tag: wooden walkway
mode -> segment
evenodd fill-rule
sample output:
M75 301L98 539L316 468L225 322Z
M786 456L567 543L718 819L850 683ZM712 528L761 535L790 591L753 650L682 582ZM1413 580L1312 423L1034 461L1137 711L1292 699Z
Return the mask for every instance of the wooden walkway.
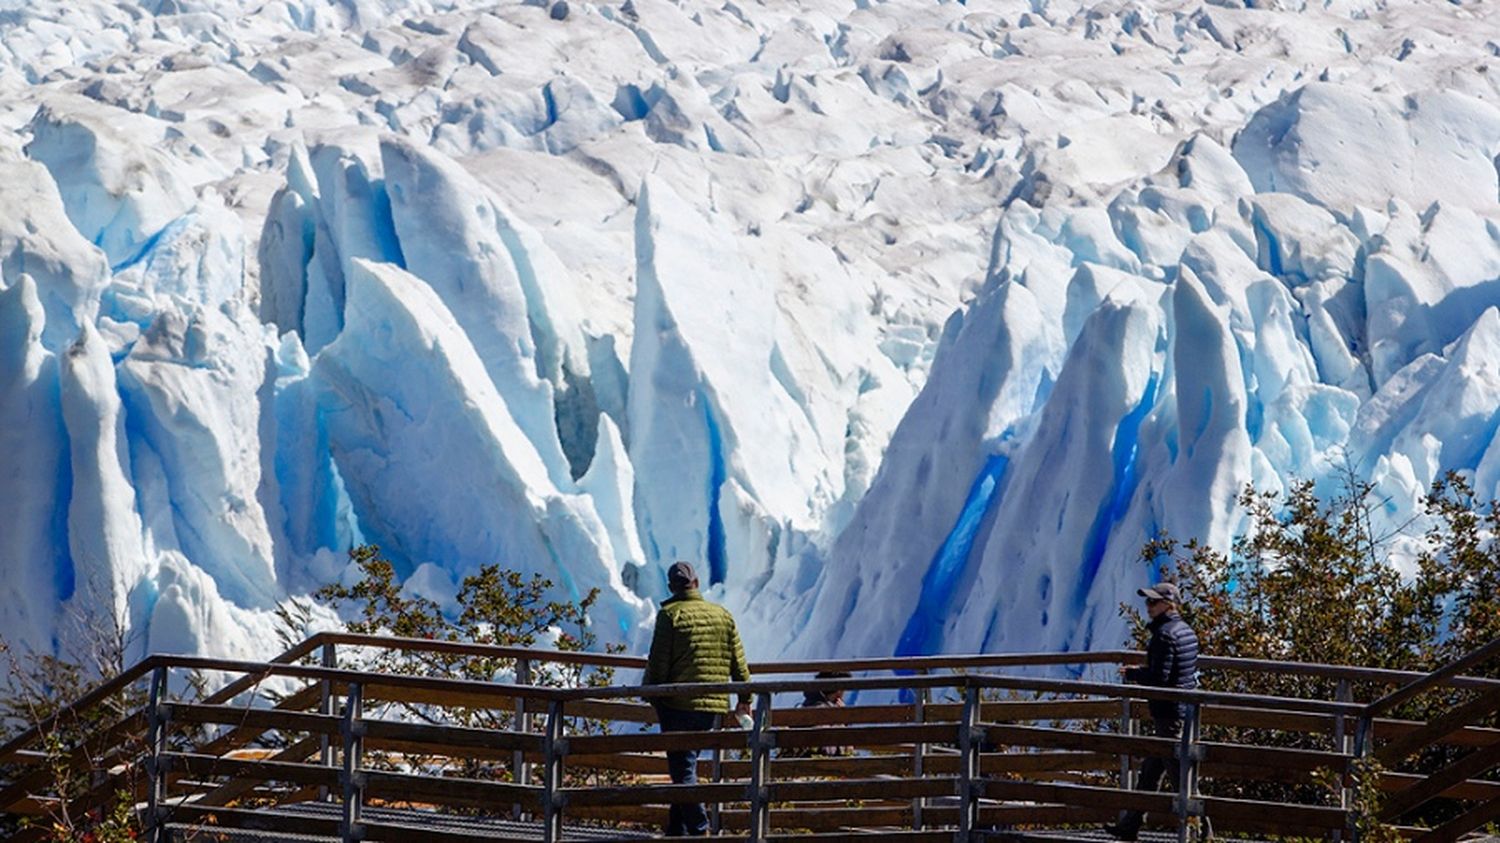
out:
M1150 839L1188 841L1212 832L1243 837L1354 840L1359 834L1354 775L1368 757L1381 762L1379 819L1426 843L1446 843L1500 818L1500 785L1484 777L1500 764L1500 731L1487 725L1500 706L1500 683L1464 675L1500 652L1500 640L1430 675L1346 667L1203 658L1203 670L1320 677L1334 690L1330 699L1297 699L1036 678L1042 666L1069 665L1081 675L1112 675L1117 665L1140 661L1139 653L1032 654L753 665L756 682L663 689L558 687L561 676L596 668L639 669L643 660L624 656L517 649L327 633L264 663L154 656L0 749L0 813L43 817L61 807L39 750L44 732L99 713L133 690L148 704L100 725L68 751L67 761L96 780L87 793L69 795L71 811L89 810L124 792L135 801L155 840L334 840L445 841L637 839L662 826L669 803L707 802L721 840L869 840L872 835L926 841L1107 839L1094 829L1127 807L1148 812ZM753 728L659 735L651 708L639 699L685 692L749 693L756 701ZM446 659L486 659L517 681L500 683L379 673L362 666L379 653ZM1179 701L1190 712L1180 740L1140 735L1148 699ZM1131 791L1135 766L1149 755L1176 760L1172 792ZM704 749L697 786L666 783L663 751L691 747ZM1397 705L1430 692L1458 700L1447 712L1425 723L1392 718ZM223 688L202 700L178 700L169 693L193 670L230 677ZM862 704L839 708L789 708L806 690L836 688L858 693ZM1400 820L1436 799L1455 807L1435 830L1400 826ZM1406 761L1441 745L1457 760L1427 776L1402 771ZM818 682L805 677L831 667L853 671L855 679ZM826 746L849 747L847 756L799 757ZM273 706L260 691L271 686L282 692ZM1354 688L1378 698L1356 703Z

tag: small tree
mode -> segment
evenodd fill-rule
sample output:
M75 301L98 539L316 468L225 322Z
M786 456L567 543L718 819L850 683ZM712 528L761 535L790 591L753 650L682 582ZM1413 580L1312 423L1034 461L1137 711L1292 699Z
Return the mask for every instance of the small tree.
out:
M1433 486L1425 507L1435 524L1426 536L1426 547L1418 562L1427 589L1424 620L1434 621L1427 629L1437 631L1432 653L1435 661L1450 661L1500 636L1500 539L1500 501L1479 501L1470 483L1460 475L1451 472ZM1485 675L1500 675L1492 665Z
M45 812L37 817L0 816L0 836L8 837L24 828L38 828L54 843L120 843L136 840L142 832L132 796L139 772L131 762L136 745L101 743L96 737L145 703L145 690L132 685L87 711L66 712L63 707L122 674L132 641L123 617L117 611L101 612L97 607L114 605L93 582L84 588L60 618L62 649L56 654L23 650L0 638L0 655L7 665L7 678L0 697L0 738L8 739L35 728L43 758L35 765L12 765L0 773L5 782L29 781Z
M1202 651L1219 656L1427 671L1500 635L1500 510L1495 502L1478 502L1467 480L1451 473L1433 485L1424 504L1431 528L1415 535L1411 523L1385 534L1374 528L1377 501L1373 486L1345 470L1335 494L1320 498L1312 481L1296 481L1285 496L1247 486L1237 500L1249 522L1227 555L1202 544L1165 535L1146 544L1140 556L1182 587L1182 615L1198 634ZM1202 676L1203 687L1214 690L1294 697L1332 698L1336 681L1319 677L1211 670ZM1281 731L1212 729L1205 732L1263 744L1327 749L1326 738ZM1214 783L1220 794L1283 799L1315 796L1317 788L1226 782ZM1466 697L1461 691L1441 690L1405 703L1394 715L1423 721ZM1390 556L1396 539L1418 548L1413 576L1403 578ZM1133 622L1133 644L1143 646L1147 637L1146 623L1134 606L1122 604L1121 613ZM1353 699L1375 699L1391 689L1388 685L1369 683L1350 687ZM1431 770L1451 759L1446 751L1434 749L1414 763L1414 770Z
M1398 669L1419 669L1433 660L1436 644L1430 632L1441 611L1440 596L1425 568L1416 578L1405 582L1388 557L1389 542L1399 534L1379 535L1372 529L1373 490L1370 484L1346 476L1337 494L1320 499L1312 481L1295 482L1285 497L1246 486L1237 500L1250 522L1227 555L1194 540L1182 542L1172 536L1161 536L1144 546L1141 558L1159 564L1165 576L1176 580L1184 592L1183 617L1197 632L1202 650L1216 655L1285 661L1305 661ZM1327 696L1332 690L1328 681L1313 677L1284 677L1236 672L1208 677L1216 688L1254 693ZM1121 609L1133 621L1136 644L1145 644L1145 622L1133 605Z
M29 822L60 843L122 843L141 834L133 797L139 777L140 741L117 737L107 744L98 737L146 704L146 691L138 683L85 711L53 718L67 705L123 673L132 642L123 617L90 610L71 611L65 649L57 654L20 652L0 639L0 655L9 664L8 678L0 697L0 739L34 727L46 758L37 765L0 770L0 781L30 780L49 807L46 815ZM540 576L530 577L489 564L464 580L457 596L458 614L450 619L431 599L404 595L392 565L372 545L349 551L361 577L351 586L329 585L314 596L350 612L346 627L352 632L522 647L550 643L562 650L585 650L597 644L587 616L598 597L597 589L575 603L550 599L553 583ZM516 669L513 659L371 648L354 654L352 667L384 672L492 681ZM401 705L405 714L422 720L487 728L515 728L513 712L452 706ZM611 682L612 669L577 666L537 673L532 680L542 685L595 687ZM294 599L277 608L283 644L294 644L313 617L310 602ZM476 778L498 775L489 765L470 761L454 769ZM168 738L176 748L188 748L206 736L178 729ZM391 758L385 759L388 766L428 765L454 768L439 759ZM0 814L0 838L23 828L18 818ZM188 676L189 696L203 696L206 689L201 676ZM285 746L288 736L272 732L257 739L259 744ZM112 605L109 600L79 599L73 605L88 607ZM579 719L575 728L598 730L602 724Z
M424 597L404 594L392 564L380 556L378 547L367 545L349 551L361 577L352 585L333 584L318 590L314 596L347 613L346 627L350 632L503 646L530 647L549 642L562 651L582 651L595 647L598 641L588 622L588 612L600 596L597 588L575 603L549 598L554 583L538 574L531 576L489 564L463 579L456 597L458 613L450 618L436 602ZM355 655L357 668L390 673L490 681L516 673L516 661L509 658L379 648ZM516 729L514 712L496 709L401 703L396 708L421 721L494 729ZM532 677L533 684L561 687L602 687L612 682L612 668L577 665L536 672ZM470 760L456 767L467 777L501 776L497 767ZM385 764L409 766L416 762L449 767L442 759L389 758ZM597 722L579 718L573 725L581 731L597 731L605 727ZM607 652L621 652L624 646L612 643L605 646Z
M534 647L548 639L560 651L583 651L597 645L597 637L590 627L587 614L600 596L597 588L575 603L549 599L554 583L537 573L531 577L491 564L464 578L456 596L458 614L449 618L437 603L423 596L407 596L395 576L394 566L380 555L377 546L368 545L352 549L349 555L362 576L352 585L329 584L314 594L334 608L353 612L345 625L349 632L515 647ZM381 649L363 662L367 667L400 674L449 676L488 682L516 668L514 660L480 656ZM613 678L612 670L606 669L574 669L554 674L542 673L532 678L538 684L560 686L601 686ZM624 648L613 643L605 648L616 653Z

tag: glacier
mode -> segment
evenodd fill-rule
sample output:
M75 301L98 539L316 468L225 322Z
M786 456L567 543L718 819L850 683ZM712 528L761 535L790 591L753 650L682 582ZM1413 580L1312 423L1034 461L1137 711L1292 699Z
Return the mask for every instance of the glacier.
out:
M591 620L601 640L641 648L671 561L698 563L711 596L734 610L754 658L1109 648L1126 636L1116 604L1155 575L1138 548L1163 530L1225 548L1243 524L1233 499L1246 482L1272 492L1307 477L1331 490L1346 470L1376 485L1386 526L1420 518L1423 492L1446 471L1463 471L1486 498L1500 494L1500 23L1487 2L1406 0L597 0L0 0L0 501L0 637L25 651L65 651L80 617L115 617L132 650L266 658L279 604L353 575L345 551L378 542L409 590L448 605L463 577L492 562L549 577L565 600L600 590Z

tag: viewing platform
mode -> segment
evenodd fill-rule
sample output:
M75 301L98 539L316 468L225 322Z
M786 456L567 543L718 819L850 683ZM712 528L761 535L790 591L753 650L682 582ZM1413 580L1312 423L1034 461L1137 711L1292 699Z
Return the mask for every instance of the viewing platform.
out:
M49 770L64 763L91 783L67 805L77 815L124 795L136 804L152 841L204 840L571 841L654 838L671 803L705 802L719 839L837 841L882 837L916 841L1108 840L1098 828L1126 808L1148 812L1143 840L1198 840L1216 836L1354 841L1382 824L1423 843L1447 843L1500 818L1500 784L1485 777L1500 764L1500 730L1489 725L1500 706L1500 682L1466 675L1500 652L1500 640L1427 675L1341 666L1202 657L1204 674L1239 674L1329 688L1325 698L1167 690L1095 680L1142 658L1132 651L866 659L752 664L753 682L644 688L614 682L583 688L596 670L638 671L643 658L324 632L264 663L154 655L0 748L0 813L44 818L60 808ZM755 701L752 727L660 735L646 698L686 693L748 693ZM456 660L481 659L512 682L483 682L369 669L377 655L388 665L420 658L429 674ZM1180 740L1141 735L1148 700L1173 700L1188 711ZM1134 771L1147 756L1174 758L1178 776L1163 792L1132 791ZM703 748L695 786L668 783L664 751ZM788 695L838 688L857 698L849 706L798 708ZM1427 694L1440 694L1447 708L1427 720L1401 719L1400 707ZM81 721L91 724L82 740L47 753L43 735ZM225 683L199 700L175 696L195 670ZM1442 804L1433 828L1401 824L1436 801ZM1444 762L1404 773L1408 761L1440 750ZM832 668L854 673L851 679L813 680L811 674ZM35 827L12 838L21 842L46 839Z

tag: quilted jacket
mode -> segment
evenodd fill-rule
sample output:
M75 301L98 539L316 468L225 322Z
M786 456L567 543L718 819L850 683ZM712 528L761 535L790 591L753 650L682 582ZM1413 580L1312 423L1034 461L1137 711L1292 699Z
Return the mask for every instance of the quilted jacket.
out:
M1197 688L1197 662L1199 644L1195 633L1176 612L1166 612L1151 621L1148 628L1152 633L1147 647L1147 661L1146 666L1128 669L1124 678L1132 683L1165 688L1192 689ZM1151 716L1158 720L1180 719L1186 715L1186 705L1163 700L1151 700L1148 705Z
M742 643L734 620L729 611L718 605L704 600L698 590L689 590L664 601L658 613L644 680L645 685L680 683L713 683L749 681L750 676ZM730 709L728 695L658 698L653 702L677 709L722 713Z

